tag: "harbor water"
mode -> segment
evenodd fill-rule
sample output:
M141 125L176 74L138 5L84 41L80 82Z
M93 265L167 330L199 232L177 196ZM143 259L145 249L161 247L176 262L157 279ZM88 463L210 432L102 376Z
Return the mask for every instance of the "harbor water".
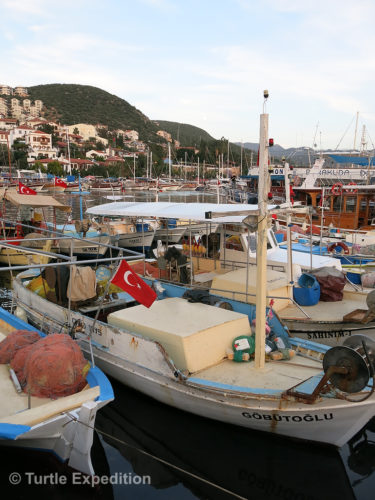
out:
M373 500L375 493L375 422L371 422L349 442L340 449L293 441L206 419L167 406L111 380L116 399L98 412L95 424L96 432L91 456L96 475L92 478L84 477L58 461L55 457L43 452L0 448L3 457L1 475L2 498L23 499L37 495L41 499L147 499L154 500L227 499L310 500L341 499ZM90 194L82 197L64 194L56 196L60 202L73 206L73 216L78 218L80 211L101 203L109 203L110 192L103 196ZM159 193L159 201L216 201L216 196L192 192ZM1 272L0 277L0 300L3 307L9 309L11 302L11 278L8 272ZM135 196L126 193L123 201L155 201L155 193L140 193Z

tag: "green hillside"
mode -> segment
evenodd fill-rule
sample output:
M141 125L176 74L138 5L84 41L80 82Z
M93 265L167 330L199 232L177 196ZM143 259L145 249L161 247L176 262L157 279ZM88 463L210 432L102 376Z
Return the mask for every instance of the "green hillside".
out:
M101 89L92 86L73 84L49 84L27 87L32 100L41 99L46 109L43 114L45 118L57 121L69 125L77 123L100 124L106 125L110 130L117 129L133 129L138 131L141 140L154 140L157 129L156 125L151 121L140 111L126 101Z
M211 136L204 130L198 127L192 125L168 121L160 120L155 120L153 123L160 129L165 131L171 134L173 139L179 140L181 146L195 146L199 147L202 141L211 142L216 140Z

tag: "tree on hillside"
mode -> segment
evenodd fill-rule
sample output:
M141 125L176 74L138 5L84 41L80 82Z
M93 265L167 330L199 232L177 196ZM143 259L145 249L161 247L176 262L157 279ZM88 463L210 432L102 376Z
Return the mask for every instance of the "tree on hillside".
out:
M47 172L53 175L57 176L61 176L64 174L64 170L63 168L58 161L52 161L47 164Z

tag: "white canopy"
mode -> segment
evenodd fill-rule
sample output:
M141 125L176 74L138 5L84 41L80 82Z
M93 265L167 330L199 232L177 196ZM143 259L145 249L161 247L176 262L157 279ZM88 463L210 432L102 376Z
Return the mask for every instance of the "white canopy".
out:
M225 204L203 203L182 203L160 202L115 202L96 206L87 209L87 213L92 215L126 217L126 216L139 217L146 217L169 218L182 219L194 221L221 222L240 222L248 215L258 215L258 205L242 204ZM206 217L207 212L212 212L212 219ZM275 209L276 205L268 206L269 210ZM235 214L232 216L227 214L229 212ZM219 216L222 214L226 214L226 216Z

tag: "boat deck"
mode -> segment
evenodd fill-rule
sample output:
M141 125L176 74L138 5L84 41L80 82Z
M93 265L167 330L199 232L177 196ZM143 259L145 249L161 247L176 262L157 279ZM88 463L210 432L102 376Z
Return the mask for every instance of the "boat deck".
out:
M272 361L266 362L264 370L255 370L253 361L240 363L229 360L224 360L220 363L216 365L198 372L194 373L194 378L209 382L213 382L219 387L221 385L232 386L234 390L239 390L239 388L253 388L280 391L286 390L315 375L319 374L322 370L322 362L297 355L289 360Z
M349 293L344 295L343 301L331 302L333 303L320 301L316 305L308 306L300 306L309 316L311 320L323 322L339 322L343 320L343 316L357 309L368 309L366 302L366 294L359 292L355 294ZM287 307L277 313L282 320L289 319L300 319L309 320L295 304L290 303Z

